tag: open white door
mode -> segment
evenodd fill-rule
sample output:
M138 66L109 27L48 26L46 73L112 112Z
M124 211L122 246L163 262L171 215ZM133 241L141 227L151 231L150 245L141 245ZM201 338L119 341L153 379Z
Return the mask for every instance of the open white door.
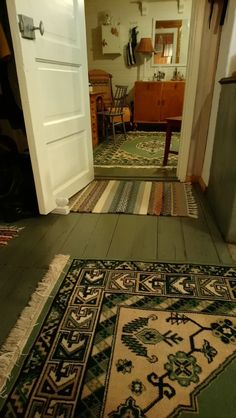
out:
M19 83L28 141L40 213L45 214L54 211L61 213L68 213L68 198L92 181L94 176L90 116L85 25L84 0L7 0L8 12L12 36ZM31 25L25 21L24 16L33 18L33 26L38 27L41 20L41 29L42 35L38 29L30 31ZM35 39L22 38L20 30L25 31L24 35L35 34ZM23 18L18 17L23 14Z

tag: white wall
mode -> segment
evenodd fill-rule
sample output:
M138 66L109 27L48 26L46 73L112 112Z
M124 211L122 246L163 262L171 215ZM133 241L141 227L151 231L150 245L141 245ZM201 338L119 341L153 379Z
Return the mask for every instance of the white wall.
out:
M129 40L129 30L135 26L138 26L138 41L143 37L152 37L153 18L160 20L179 19L186 19L190 17L192 0L183 0L184 8L183 13L178 13L178 0L161 0L153 1L151 0L144 2L147 7L147 15L142 16L140 6L141 2L135 2L131 0L85 0L86 23L87 31L88 69L103 69L113 74L113 85L120 83L129 84L129 90L132 89L136 80L142 79L143 73L143 57L137 54L137 65L132 67L127 67L126 60L125 47ZM112 17L114 23L119 21L121 26L122 40L124 48L123 55L102 55L101 40L101 26L105 13L109 13ZM151 57L147 62L147 75L152 81L154 72L159 69L152 66ZM171 79L175 67L161 67L158 68L166 73L165 79ZM185 67L181 67L177 70L185 74Z
M222 31L220 46L218 63L216 72L215 83L212 106L206 150L202 174L202 178L205 184L208 185L209 181L212 155L213 149L216 124L219 100L221 88L219 82L220 79L224 77L231 76L233 71L236 71L236 0L229 0L227 12L224 25ZM223 145L224 138L222 138L222 147Z

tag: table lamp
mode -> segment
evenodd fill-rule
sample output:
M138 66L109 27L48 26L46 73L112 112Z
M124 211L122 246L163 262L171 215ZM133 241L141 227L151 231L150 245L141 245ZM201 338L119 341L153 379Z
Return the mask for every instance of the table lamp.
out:
M152 54L154 51L154 49L152 43L152 39L150 38L141 38L140 42L136 50L138 52L143 54L144 56L144 68L143 79L146 80L146 64L147 56L148 54Z

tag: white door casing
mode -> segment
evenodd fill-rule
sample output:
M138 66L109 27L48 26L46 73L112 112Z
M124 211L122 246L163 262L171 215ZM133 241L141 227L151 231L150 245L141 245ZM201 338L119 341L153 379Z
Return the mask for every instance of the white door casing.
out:
M31 160L40 214L46 214L52 211L63 213L69 213L68 198L87 185L94 178L90 115L88 81L87 56L84 5L84 0L41 0L37 2L33 0L7 0L7 4L21 97ZM19 29L19 13L33 18L35 27L42 20L45 32L42 37L37 29L35 32L36 40L22 39Z
M192 1L192 6L190 27L190 31L187 66L186 82L182 120L181 136L177 172L178 179L183 182L187 180L189 159L191 150L191 135L193 127L195 104L196 97L200 57L203 25L206 0Z

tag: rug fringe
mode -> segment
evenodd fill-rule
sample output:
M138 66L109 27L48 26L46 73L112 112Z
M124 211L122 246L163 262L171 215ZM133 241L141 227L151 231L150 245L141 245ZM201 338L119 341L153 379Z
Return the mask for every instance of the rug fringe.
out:
M10 378L12 369L21 355L25 345L28 340L33 328L37 322L36 322L46 302L68 261L70 257L66 255L56 255L50 264L47 272L37 287L31 298L27 307L25 307L12 330L0 350L0 396L4 396L4 387L8 379Z
M188 182L186 182L185 185L185 189L187 198L188 206L188 211L189 217L196 218L198 218L198 205L197 205L195 197L193 195L192 184Z
M25 228L23 227L19 227L12 225L0 225L0 246L4 246L8 244L9 241L13 238L18 237L18 233Z

